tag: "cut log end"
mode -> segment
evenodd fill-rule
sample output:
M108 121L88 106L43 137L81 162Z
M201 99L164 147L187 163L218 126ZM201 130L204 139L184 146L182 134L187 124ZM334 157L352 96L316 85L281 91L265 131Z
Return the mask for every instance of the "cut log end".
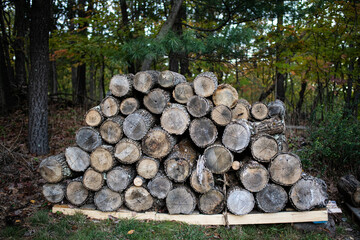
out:
M145 211L149 209L153 206L153 199L149 192L145 189L146 188L133 186L129 188L128 188L125 193L125 205L130 209L138 212Z
M144 96L143 101L144 105L151 113L156 114L161 114L170 101L170 94L162 89L158 88L154 88L156 89L151 90L148 94Z
M108 187L113 191L117 192L121 192L127 188L131 183L133 180L135 175L135 171L130 167L125 167L117 166L108 172L106 176L106 182Z
M219 144L215 144L206 148L204 152L205 166L213 173L218 174L222 174L226 172L231 168L233 161L233 155L228 149L223 146Z
M60 183L54 184L49 183L44 185L43 184L43 188L42 193L46 200L52 203L58 203L62 201L64 199L65 195L65 187L64 185Z
M220 126L225 126L229 124L231 122L232 118L232 112L230 108L224 105L217 105L211 112L211 118L215 123L216 124Z
M239 120L241 119L248 120L250 116L249 107L245 104L242 102L238 101L238 102L234 108L232 110L232 120Z
M191 97L195 95L194 94L193 88L190 83L181 83L177 85L173 91L173 94L172 94L175 101L182 104L186 104Z
M170 158L164 161L164 169L166 173L167 176L172 180L176 182L183 182L187 179L190 174L190 170L191 170L189 162L184 159L178 158Z
M86 170L90 165L90 158L89 154L78 147L68 147L67 149L66 147L65 153L66 161L70 169L76 172L82 172Z
M152 126L154 123L154 119L152 115L147 111L143 109L139 109L125 118L123 125L123 131L125 135L129 138L133 140L141 140Z
M251 135L250 130L246 122L240 121L235 121L237 122L232 122L228 125L226 126L222 137L222 141L223 145L233 152L240 153L244 151L249 144Z
M102 100L101 105L100 103L101 110L104 116L108 117L112 117L117 115L119 112L119 103L117 99L111 96L108 96Z
M189 125L190 121L190 117L185 108L185 107L179 104L172 104L164 110L162 115L160 119L161 125L161 127L169 133L172 134L178 135L182 135L187 129Z
M260 162L269 162L278 154L279 148L278 142L277 142L275 138L269 135L267 135L263 134L255 137L252 139L251 150L252 155L254 159L258 160Z
M158 174L155 178L150 181L147 186L149 190L150 194L158 199L165 199L168 194L172 188L173 186L172 182L165 176L161 174Z
M235 107L236 104L238 99L238 93L236 89L230 85L228 84L220 84L215 91L212 97L213 99L213 101L216 106L223 105L227 106L227 107L231 108Z
M72 176L72 173L66 162L66 159L64 154L58 154L60 155L51 156L41 161L39 168L39 171L43 179L50 183L57 183L61 181L65 178Z
M95 127L99 125L100 125L104 118L103 117L100 106L98 106L91 109L86 113L85 118L85 122L88 126Z
M169 154L176 143L174 138L167 132L161 128L157 127L150 130L142 140L142 148L144 153L149 156L160 159L163 158Z
M100 134L103 140L111 144L116 144L123 136L123 132L122 128L123 120L124 120L121 116L117 116L117 117L110 118L103 122L103 123L100 127Z
M253 117L255 119L260 121L265 119L268 115L268 109L266 105L262 103L258 102L256 103L254 103L251 108L251 114Z
M244 187L251 192L258 192L265 188L268 183L269 179L269 173L267 169L262 165L258 163L255 161L250 161L246 163L245 163L240 170L239 175L240 180Z
M200 96L195 95L191 97L187 103L187 109L190 114L195 117L202 117L206 115L212 110L213 106L212 102L209 100L205 98Z
M135 98L131 97L132 98L127 98L122 101L119 107L120 108L120 112L124 115L128 115L134 112L139 109L140 105L139 101Z
M134 80L134 88L138 91L147 94L155 85L158 81L159 75L160 74L158 71L148 70L150 71L145 71L139 72L135 75Z
M212 95L216 89L218 85L217 77L213 73L209 72L205 72L201 74L200 74L195 78L193 83L194 85L194 90L196 94L202 97L208 97Z
M214 186L214 179L213 175L208 169L204 168L203 171L198 174L197 170L195 169L192 173L190 179L190 184L191 186L196 192L201 193L205 193L211 190Z
M113 148L109 146L100 146L93 151L90 156L91 167L93 168L100 173L109 171L114 165L114 158L112 154L112 152Z
M128 95L132 90L132 78L128 75L118 74L120 75L116 75L111 78L109 86L109 89L114 96L118 97L122 97Z
M280 153L272 160L269 166L269 171L272 181L280 185L287 186L291 186L301 178L302 169L301 165L301 161L299 157L297 155L290 153Z
M116 146L115 147L115 151L114 155L117 160L122 163L126 164L130 164L134 163L139 160L142 154L141 147L139 143L133 140L124 138L125 139L120 140Z
M233 188L229 190L226 203L229 210L231 212L236 215L244 215L250 213L253 209L255 205L255 200L253 194L247 190L239 188L240 187L233 187Z
M191 190L183 186L174 189L169 192L166 198L166 205L169 212L169 214L190 214L194 211L196 204L196 200L195 196L191 191Z
M102 139L100 134L98 131L91 127L83 127L79 129L76 134L76 142L79 147L88 152L90 152L94 150L95 148L99 147L102 143Z
M268 184L265 188L256 194L256 199L257 205L262 212L272 213L279 212L285 207L287 202L288 202L288 196L286 191L281 186L274 184Z
M224 196L220 191L213 189L200 196L199 203L198 207L200 211L205 214L219 214L223 210L225 205Z
M159 82L158 80L159 85L165 88L168 88L173 87L181 83L182 83L186 82L186 78L182 75L176 72L166 70L166 71L161 72L160 76L159 77Z
M158 172L160 165L159 161L153 158L145 157L143 157L138 161L137 165L136 170L137 168L137 173L142 177L146 179L151 179L155 177Z
M100 173L96 171L91 168L90 168L86 170L83 176L82 182L83 182L84 187L92 191L98 191L103 187L104 183L103 175Z
M123 202L123 200L120 194L109 189L110 188L104 187L99 191L95 194L94 201L94 203L99 210L106 212L115 211L119 208L120 208Z
M199 147L204 148L214 143L217 138L218 134L217 128L216 127L210 119L206 118L202 118L198 119L195 119L191 122L189 130L190 134L190 136L195 145Z
M83 205L88 198L89 196L89 191L85 188L81 182L82 181L72 181L67 185L66 192L66 197L69 202L74 205L78 206Z

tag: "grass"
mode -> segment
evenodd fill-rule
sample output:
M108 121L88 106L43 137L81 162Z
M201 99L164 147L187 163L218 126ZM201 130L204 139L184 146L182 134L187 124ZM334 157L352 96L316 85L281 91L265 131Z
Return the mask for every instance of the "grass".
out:
M296 230L289 224L235 226L228 228L222 226L216 227L209 227L199 226L167 221L163 222L128 220L115 220L94 221L87 219L84 215L78 214L71 216L67 216L60 214L53 214L47 211L41 210L26 219L24 226L15 226L7 227L0 231L0 238L9 239L24 239L25 237L29 239L64 239L68 240L89 239L134 239L138 240L147 239L165 239L163 240L178 239L194 240L203 239L225 239L229 240L234 239L277 239L329 239L325 233L302 233Z

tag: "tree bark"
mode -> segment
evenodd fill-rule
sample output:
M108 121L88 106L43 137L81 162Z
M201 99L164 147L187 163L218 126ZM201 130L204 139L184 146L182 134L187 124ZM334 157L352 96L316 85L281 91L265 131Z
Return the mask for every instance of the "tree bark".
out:
M29 92L29 127L28 134L29 152L40 155L44 155L49 152L48 133L48 98L47 93L48 89L49 65L49 30L50 16L49 16L51 5L50 0L33 0L31 8L31 16L32 16L30 28L30 54L31 66Z
M27 5L26 0L15 0L15 20L14 24L15 32L15 36L16 38L14 42L15 58L15 83L18 88L26 84L26 71L25 44L26 26L28 19L26 16Z
M72 177L73 173L66 163L66 159L64 154L61 154L57 155L51 156L43 160L42 161L39 166L39 171L44 180L50 183L57 183L61 181L66 178Z

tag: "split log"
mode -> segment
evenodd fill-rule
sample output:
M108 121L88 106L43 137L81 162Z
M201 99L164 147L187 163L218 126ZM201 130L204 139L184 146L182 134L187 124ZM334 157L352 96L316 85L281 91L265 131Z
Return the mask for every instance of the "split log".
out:
M253 104L250 111L253 118L260 121L266 119L268 115L268 110L267 106L263 103L259 102L257 102Z
M267 105L269 111L268 115L271 117L277 117L281 119L284 119L285 115L285 111L286 111L285 105L281 100L277 99L275 101L271 102Z
M102 143L102 139L100 134L98 131L91 127L83 127L79 129L76 134L76 142L79 147L88 152L90 152L94 150L95 148L99 147Z
M185 182L188 177L190 173L191 168L189 162L184 159L180 158L169 158L164 161L164 170L167 176L172 180L176 182Z
M141 140L152 126L154 123L154 119L152 115L147 111L143 109L139 109L125 118L123 125L123 131L125 135L129 138L133 140Z
M142 140L142 149L145 154L152 157L161 159L168 155L170 153L176 142L175 138L172 136L167 132L161 128L160 127L156 127L154 128L149 130L148 132Z
M81 178L77 178L79 179L74 179L74 180L68 183L66 190L66 197L68 201L72 204L76 206L80 206L84 204L87 200L88 199L90 194L88 190L83 185L81 181Z
M257 134L263 133L271 135L280 134L285 133L285 124L283 121L275 119L276 118L272 118L257 122L252 123L253 128L252 133L252 134L256 135Z
M157 83L159 78L160 72L152 70L147 70L149 71L142 71L137 73L134 78L134 88L138 91L147 94Z
M115 161L113 155L113 147L108 145L102 145L94 150L90 155L90 163L92 168L100 173L109 171L115 164Z
M198 154L199 155L195 149L195 147L192 142L192 141L186 138L184 138L184 139L174 146L173 150L169 156L170 157L174 157L181 158L187 160L190 164L190 166L194 166L194 165L198 158Z
M65 190L66 188L64 184L63 183L51 184L53 183L48 183L43 185L42 193L45 198L48 202L54 203L58 203L62 201L64 199L65 195Z
M191 175L190 180L190 184L193 190L194 189L196 192L201 193L205 193L211 190L215 186L213 174L208 169L204 168L199 175L197 169L194 170ZM201 177L200 175L201 173Z
M145 189L146 188L133 186L129 188L128 188L125 193L125 205L131 210L138 212L145 211L149 209L153 206L153 199L149 192Z
M118 166L116 167L115 167L106 174L106 181L107 185L112 191L117 192L121 192L127 188L132 182L135 176L135 170L129 166Z
M274 184L268 184L264 189L257 193L256 194L256 200L258 208L264 212L268 213L272 213L279 212L285 207L288 201L288 197L287 193L284 189L284 188L278 185Z
M224 208L225 203L223 193L217 190L213 189L200 196L198 207L201 212L205 214L217 214L221 213Z
M170 101L170 93L159 88L154 88L156 89L151 90L148 94L144 96L143 101L144 105L151 113L156 114L161 114Z
M337 187L339 191L345 198L345 199L355 207L359 207L360 205L360 182L352 175L346 175L342 177L341 177L338 182Z
M236 107L234 106L236 105L238 98L238 93L236 89L230 85L228 84L220 84L215 91L212 97L215 106L224 105L230 108Z
M248 120L250 116L250 114L249 110L251 107L247 101L246 102L239 100L235 106L232 111L232 120L239 120L241 119Z
M232 122L228 125L227 125L223 133L222 140L223 145L233 152L240 153L245 150L248 145L249 145L251 133L250 134L250 129L248 125L245 121L241 121L240 120Z
M251 147L251 152L254 159L260 162L269 162L278 154L279 150L279 146L277 140L273 137L269 135L265 134L261 134L256 136L252 138Z
M100 106L97 106L92 108L88 111L87 112L85 116L85 122L88 126L95 127L101 124L104 119L103 115L102 114Z
M120 208L123 202L123 200L121 196L118 192L115 192L106 187L103 187L100 191L96 192L95 196L94 197L94 203L96 206L100 211L109 212L115 211L119 208Z
M43 179L49 183L57 183L61 181L66 178L69 178L73 176L73 173L69 167L66 162L66 159L64 154L59 154L57 155L51 156L43 160L42 161L39 166L39 171Z
M166 70L162 72L161 73L159 77L159 82L158 80L159 85L165 88L171 88L181 83L185 83L186 81L186 79L182 74L175 72L167 70Z
M157 160L156 159L144 156L137 162L136 168L138 175L146 179L151 179L155 177L158 172L160 166L160 162Z
M232 187L228 192L226 205L229 211L236 215L244 215L250 213L253 209L255 205L255 202L253 194L247 190L237 187Z
M104 179L103 174L100 173L91 168L88 168L85 172L83 176L82 182L85 188L92 191L98 191L103 187L104 183Z
M285 186L291 186L301 178L302 169L301 162L300 158L296 155L292 153L280 153L271 161L268 168L270 175L271 180L276 183Z
M211 111L213 107L213 103L209 100L205 98L200 96L194 95L188 100L187 105L187 109L190 114L195 117L202 117L206 115Z
M141 147L139 143L133 140L124 138L125 139L120 140L115 147L115 151L114 155L117 160L122 163L126 164L130 164L134 163L139 160L142 154Z
M115 97L111 96L106 96L102 101L100 105L103 115L107 117L111 117L115 116L119 113L120 105L119 107L119 102Z
M217 138L218 132L216 127L213 122L209 119L204 117L205 118L201 118L195 119L191 122L189 130L190 136L195 145L199 147L204 148L214 143Z
M186 104L188 101L194 94L193 88L191 83L186 82L184 83L177 84L172 94L175 101L182 104Z
M172 183L163 173L159 172L158 173L147 185L147 187L149 191L152 196L158 199L165 199L168 194L173 187L173 185Z
M216 124L220 126L225 126L229 124L231 122L232 118L232 112L230 108L224 105L217 105L211 112L211 118L214 122Z
M193 82L194 86L194 90L197 95L204 97L208 97L212 95L217 88L218 86L218 82L217 78L214 73L210 72L206 72L199 74L194 80Z
M86 170L90 165L90 158L89 154L78 147L67 147L65 151L65 155L66 161L70 169L76 172L82 172Z
M187 129L189 125L190 121L190 117L186 109L183 105L177 104L171 104L169 107L165 108L160 119L161 125L161 127L169 133L172 134L178 135L182 135Z
M133 181L134 186L139 187L143 186L144 184L145 186L146 181L143 177L139 176L136 176Z
M249 161L242 166L239 172L239 177L241 182L245 188L251 192L258 192L264 189L268 183L269 181L269 173L265 167L261 164L255 161Z
M111 144L116 144L123 136L123 131L122 127L124 120L124 118L120 116L116 116L116 117L109 118L103 122L103 123L100 127L100 134L103 140Z
M311 210L316 207L322 208L326 206L328 202L328 198L327 189L326 183L321 179L309 176L305 176L294 184L291 188L289 192L289 197L290 201L294 207L296 209L300 211L307 211Z
M223 146L219 144L215 144L206 148L203 155L204 155L205 165L212 173L218 174L222 174L226 172L231 168L233 161L233 155L228 149Z
M119 107L120 111L123 115L128 115L134 112L139 109L140 105L139 101L135 98L132 97L128 98L127 98L122 101Z
M134 76L131 74L123 75L125 74L120 74L113 76L110 81L109 88L111 94L117 97L121 97L129 95L132 91L133 81Z
M191 190L184 186L181 186L174 189L169 192L166 198L166 205L169 212L169 214L190 214L194 211L196 204L196 200L195 196L192 192Z

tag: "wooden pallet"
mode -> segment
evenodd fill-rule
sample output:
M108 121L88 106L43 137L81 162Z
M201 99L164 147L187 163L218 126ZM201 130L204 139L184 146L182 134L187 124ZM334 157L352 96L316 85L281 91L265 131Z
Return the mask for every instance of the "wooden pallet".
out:
M232 214L222 215L224 214L205 215L201 214L183 215L174 215L152 212L139 213L126 210L121 210L114 212L103 212L96 210L88 210L75 208L71 208L66 205L55 205L52 209L52 213L61 212L66 215L73 215L80 212L90 218L103 220L111 217L121 219L153 220L154 221L177 221L195 225L226 225L226 218L229 225L265 224L287 223L306 222L323 222L328 220L328 214L327 209L321 209L310 211L301 212L293 211L288 211L276 213L252 213L241 216L237 216Z

